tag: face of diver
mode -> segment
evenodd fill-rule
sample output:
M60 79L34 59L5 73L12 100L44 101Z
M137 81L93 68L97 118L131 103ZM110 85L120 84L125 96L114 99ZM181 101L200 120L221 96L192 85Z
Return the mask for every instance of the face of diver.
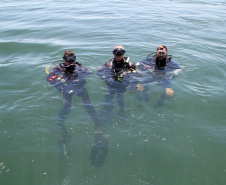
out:
M63 58L64 64L67 66L71 66L69 65L75 64L76 56L72 54L68 55L65 55Z
M124 53L127 52L123 49L125 48L119 47L116 48L115 47L113 51L114 59L117 63L118 62L122 61L124 57Z
M156 55L156 65L159 67L164 67L166 64L167 53L165 48L159 48Z
M75 64L76 56L72 54L68 55L65 55L63 58L63 59L65 66L64 68L65 72L73 73L75 69Z
M68 55L65 55L63 58L64 63L67 67L68 66L72 64L75 64L76 56L72 54Z

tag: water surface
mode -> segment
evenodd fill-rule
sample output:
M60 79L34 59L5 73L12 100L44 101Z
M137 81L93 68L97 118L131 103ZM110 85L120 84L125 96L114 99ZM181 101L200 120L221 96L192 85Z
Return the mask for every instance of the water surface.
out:
M226 130L225 119L226 101L225 81L226 15L226 2L222 0L203 0L181 1L177 0L149 1L145 0L121 1L98 0L76 1L55 1L51 0L43 1L18 1L6 0L0 3L0 73L1 77L0 86L0 106L1 110L0 125L0 184L14 185L37 184L66 184L141 185L145 184L154 185L191 185L223 185L226 180ZM67 118L67 129L72 138L69 144L72 154L70 158L59 158L60 153L58 145L60 130L57 124L59 112L63 105L61 97L55 88L50 86L46 79L45 68L55 61L61 58L65 49L73 49L77 55L77 60L93 71L93 75L89 76L86 84L91 100L97 111L101 110L107 90L103 81L97 77L96 73L99 67L112 58L112 50L115 44L122 44L134 63L143 59L149 54L156 51L158 45L165 44L175 60L182 66L183 70L172 82L175 97L166 101L162 107L153 108L163 91L161 85L157 82L150 84L149 95L151 101L142 103L138 102L137 93L128 91L125 93L126 117L122 118L116 114L119 109L116 103L113 111L115 115L112 121L112 125L105 125L105 129L109 137L108 152L104 165L100 167L90 165L90 154L94 138L94 124L84 109L82 102L77 96L73 97L73 107Z

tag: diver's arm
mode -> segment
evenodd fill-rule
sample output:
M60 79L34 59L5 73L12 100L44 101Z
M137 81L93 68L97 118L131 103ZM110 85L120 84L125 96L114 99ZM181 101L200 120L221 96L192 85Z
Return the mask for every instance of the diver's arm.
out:
M52 70L50 74L49 72L49 74L46 79L48 80L46 81L49 81L51 85L54 85L55 84L57 79L57 74L56 76L57 69L56 68Z
M103 79L108 86L111 86L112 84L112 83L116 82L113 76L113 74L112 69L109 68L109 64L110 65L108 61L107 63L106 63L97 71L97 75L102 79Z
M149 58L145 59L141 61L136 63L136 66L142 71L146 71L150 69L151 67L152 69L153 62L153 58Z
M182 69L177 69L174 71L174 75L177 76L179 73L180 71L181 73Z
M55 67L47 77L47 81L49 81L51 85L56 86L62 83L62 76L60 79L59 77L63 72L62 73L58 67L56 67L56 69Z
M179 73L179 72L183 70L180 69L176 69L176 70L169 72L166 76L166 78L171 79L175 78Z
M97 72L97 74L100 78L105 79L107 75L109 68L107 65L107 63L101 67Z
M132 73L133 78L130 84L130 87L129 87L132 91L133 89L135 90L142 91L144 90L144 86L143 86L141 81L142 77L142 73L141 75L140 70L139 72L133 64L132 67L130 69Z
M146 65L147 64L145 64L141 61L142 62L137 62L136 65L140 70L145 71L148 69Z
M130 84L129 88L130 90L134 90L143 91L144 90L144 86L143 85L140 81L139 77L133 77L133 79L131 83Z
M105 81L105 83L109 86L111 86L114 81L113 77L112 76L111 72L108 65L109 62L105 63L97 72L97 76L98 76Z
M171 70L167 73L166 77L169 79L175 78L182 70L179 64L176 62L172 60L170 60L170 62L168 64L168 69Z
M80 70L87 74L92 74L94 73L87 68L83 66L79 67L82 69Z

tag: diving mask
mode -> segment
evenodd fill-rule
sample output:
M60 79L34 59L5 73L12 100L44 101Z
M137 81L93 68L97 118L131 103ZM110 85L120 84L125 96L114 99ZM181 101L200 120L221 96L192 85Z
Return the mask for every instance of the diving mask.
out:
M158 50L160 51L157 51L157 55L162 56L164 56L168 54L164 51L162 50Z
M127 51L119 49L114 49L113 53L118 56L124 55L123 54Z
M76 56L74 55L68 55L70 56L66 56L62 57L69 63L71 63L75 62L76 58Z

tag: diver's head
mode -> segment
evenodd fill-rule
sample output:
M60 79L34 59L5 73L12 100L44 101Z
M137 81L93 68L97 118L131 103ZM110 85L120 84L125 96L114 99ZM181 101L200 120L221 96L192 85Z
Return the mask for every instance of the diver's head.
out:
M157 47L157 51L161 50L165 50L163 51L167 52L167 47L164 45L160 45Z
M68 66L72 64L75 64L76 57L74 52L71 50L66 50L64 53L63 60L65 65Z
M75 53L71 50L67 50L64 52L63 61L65 65L64 68L65 72L68 72L73 73L73 72L75 68L75 62L76 58Z
M165 67L166 66L167 52L167 47L163 45L159 45L161 46L158 46L156 56L156 64L157 68Z
M161 46L158 46L157 51L157 57L161 57L166 58L167 56L167 47L163 45L159 45Z
M124 57L124 55L126 51L125 51L123 46L121 45L116 45L114 48L113 52L114 58L115 61L118 62L122 61Z

